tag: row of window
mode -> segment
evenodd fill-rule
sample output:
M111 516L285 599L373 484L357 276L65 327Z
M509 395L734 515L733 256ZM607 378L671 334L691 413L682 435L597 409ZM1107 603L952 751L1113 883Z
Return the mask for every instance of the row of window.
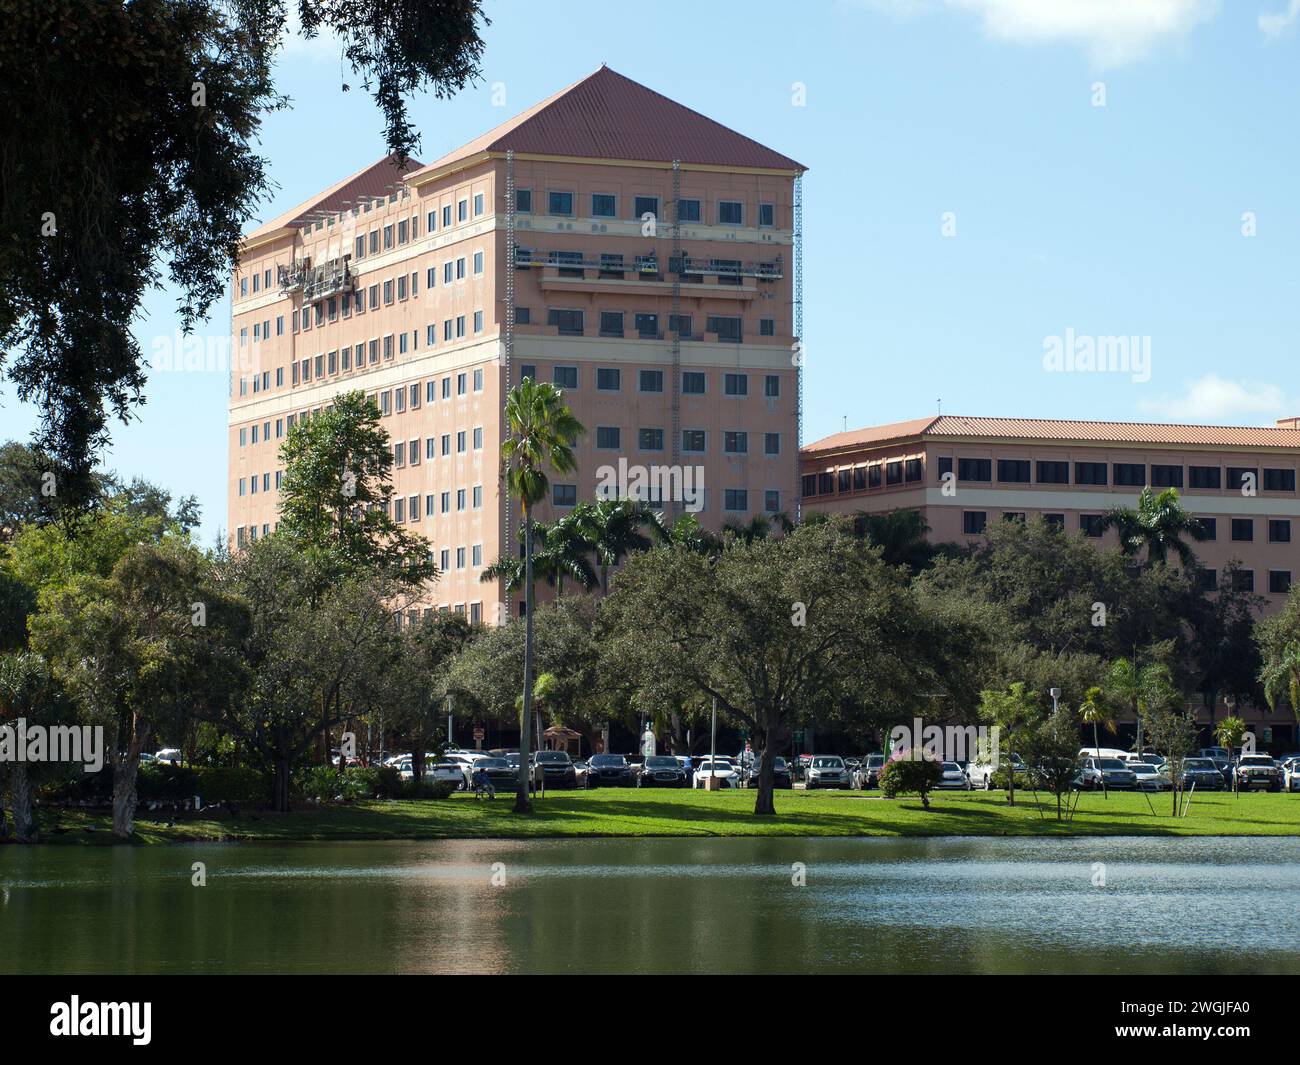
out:
M1288 544L1292 542L1291 519L1264 519L1269 543ZM1253 542L1255 538L1255 518L1229 518L1230 541L1235 542ZM1099 538L1104 535L1104 516L1099 514L1079 514L1079 530L1088 537ZM983 533L987 522L987 511L963 511L963 533L975 535ZM1197 520L1205 534L1205 541L1212 542L1218 540L1218 518L1201 516ZM1046 513L1041 516L1046 523L1064 526L1066 516L1062 513ZM1025 512L1006 511L1001 513L1004 519L1025 520Z
M710 222L722 226L742 226L746 224L747 206L744 201L736 199L717 199L708 213ZM579 202L574 192L565 190L546 190L544 200L547 215L574 218ZM583 205L589 209L585 217L615 219L620 217L619 197L612 193L592 193ZM660 219L661 198L653 195L636 195L626 198L624 209L631 212L626 216L629 221L642 221L647 214ZM706 216L704 201L698 198L679 198L676 202L676 220L683 223L702 223ZM761 228L774 228L777 208L773 202L760 202L755 205L756 213L752 216L754 224ZM533 214L535 208L533 189L516 189L515 209L517 213Z
M451 605L444 605L436 607L424 607L422 613L425 618L431 617L435 611L444 614L451 613L466 614L466 604L462 603ZM404 625L413 626L419 619L422 612L418 609L409 609L405 615L405 621L402 612L396 612L394 616L396 625L399 629ZM476 625L482 622L482 601L468 603L469 622Z
M665 371L654 369L639 369L637 373L637 390L642 393L657 394L665 392ZM623 384L622 369L615 367L596 367L596 391L607 392L621 392ZM742 372L723 372L723 394L728 397L743 398L749 395L749 374ZM575 365L557 365L552 368L552 383L565 390L577 390L580 386L580 368ZM706 395L708 390L708 374L704 371L683 371L681 377L681 394L686 395ZM763 383L763 396L769 399L779 398L781 393L781 380L778 374L766 374ZM535 364L520 364L520 378L538 379L538 372Z
M420 217L418 213L407 219L398 219L392 223L355 236L353 248L355 261L378 254L420 239ZM472 196L459 198L454 205L449 204L427 211L425 217L426 235L431 235L438 231L440 214L443 230L466 222L484 215L486 210L485 193L479 192Z
M923 466L921 458L906 458L845 469L802 475L802 493L805 498L809 497L861 491L918 482L923 479Z
M723 512L750 513L750 491L742 488L728 488L723 490ZM552 484L552 503L554 507L563 509L576 507L578 500L577 486L573 484ZM765 489L763 493L763 511L774 515L780 511L781 493L776 489ZM664 500L660 489L649 489L636 496L653 507L663 507ZM709 489L700 489L697 510L703 512L708 510Z
M1278 492L1294 492L1296 488L1296 471L1292 468L1264 468L1262 472L1256 467L1221 467L1216 466L1153 464L1149 467L1143 463L1074 462L1071 482L1071 463L1067 461L1036 461L1000 458L997 462L997 480L1002 483L1031 483L1046 484L1131 487L1180 488L1215 490L1225 488L1250 494L1259 489ZM957 481L988 482L993 481L993 460L985 458L956 458ZM954 459L940 456L937 461L939 480L952 473Z
M660 427L642 427L638 429L637 444L639 451L660 452L664 450L665 430ZM708 432L703 429L682 429L681 450L689 454L705 454L708 449ZM722 433L724 455L745 455L749 453L749 433L741 430L727 430ZM604 450L622 450L623 445L620 426L597 426L595 436L596 448ZM781 454L781 434L777 432L765 432L763 436L763 454L767 456L777 456Z
M475 451L483 450L483 427L475 427L472 431L460 430L454 433L445 433L424 438L422 447L420 438L394 442L391 447L395 467L419 466L422 453L425 460L465 453L471 448Z
M719 343L742 343L744 338L744 319L740 316L706 316L704 334L694 334L692 315L668 315L668 332L686 340L703 340L712 334ZM661 316L655 313L634 314L631 330L627 329L625 312L602 312L599 316L599 336L613 338L622 338L633 335L640 339L662 340L665 335L660 329ZM588 330L586 310L570 308L547 308L546 326L556 328L560 336L584 336ZM758 321L760 336L775 336L775 319L761 317ZM515 324L532 326L531 308L519 307L516 311Z

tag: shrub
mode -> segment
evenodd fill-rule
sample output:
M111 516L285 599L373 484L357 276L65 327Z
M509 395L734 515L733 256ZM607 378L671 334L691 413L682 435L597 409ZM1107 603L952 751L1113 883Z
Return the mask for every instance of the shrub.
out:
M137 777L137 796L140 801L181 801L190 798L199 793L196 782L197 776L196 771L188 767L171 765L159 762L151 762L140 766Z
M349 767L341 771L337 767L316 765L300 769L295 776L296 789L301 797L321 802L343 801L351 802L373 798L397 798L403 795L403 783L397 769L390 767Z
M193 770L195 778L193 794L199 795L205 805L224 802L264 803L268 801L271 793L271 781L268 775L254 768L217 766L213 767L200 767Z
M446 781L437 781L427 778L416 784L415 780L401 782L400 797L404 799L427 799L440 800L449 797L455 790L454 785Z
M911 792L919 793L924 807L929 807L928 792L942 777L942 767L938 761L927 758L913 759L908 751L898 751L882 767L879 776L879 784L884 797L891 799L900 794Z

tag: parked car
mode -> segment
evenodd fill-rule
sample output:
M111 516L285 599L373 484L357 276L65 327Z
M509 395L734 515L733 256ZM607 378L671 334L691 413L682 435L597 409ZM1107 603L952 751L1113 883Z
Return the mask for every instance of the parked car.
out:
M806 791L825 788L836 789L848 789L851 785L848 769L839 755L814 755L808 769L805 781Z
M693 785L697 789L703 789L707 778L716 777L719 782L719 787L728 788L736 788L740 786L740 775L730 759L719 756L715 758L704 756L698 760L698 765L695 771Z
M1223 790L1226 786L1222 773L1212 758L1204 757L1193 757L1184 759L1182 766L1181 783L1182 788L1190 788L1194 785L1198 790Z
M483 769L494 788L512 790L517 786L519 771L518 764L512 766L506 758L489 756L478 760L475 770ZM472 776L469 780L472 786Z
M675 757L683 771L685 775L687 786L691 785L694 772L694 767L696 759L685 755L676 755Z
M1088 757L1084 759L1080 774L1075 780L1076 787L1088 790L1103 787L1115 790L1128 790L1137 788L1137 776L1133 769L1117 758L1108 758Z
M971 782L966 773L958 763L945 761L942 765L941 777L933 786L937 789L950 789L971 790Z
M1233 759L1227 749L1222 747L1209 747L1198 750L1197 757L1210 759L1223 776L1226 784L1231 784L1233 777Z
M988 790L994 789L994 776L1000 766L995 766L984 756L979 756L974 760L968 763L966 767L966 774L973 788L978 787ZM1028 767L1019 754L1012 753L1011 762L1016 773L1023 774L1028 773Z
M788 789L793 787L793 779L789 765L783 757L773 757L773 787ZM746 787L757 788L760 771L760 762L756 757L747 766L743 775Z
M678 788L686 786L686 774L674 756L668 755L646 756L640 772L636 774L636 783L638 787L667 787Z
M1283 783L1283 774L1280 766L1268 755L1242 755L1234 769L1234 786L1242 790L1251 790L1255 788L1264 788L1270 791L1279 791Z
M1282 789L1288 792L1300 791L1300 757L1293 757L1282 765L1283 775Z
M1158 791L1171 790L1173 786L1167 768L1151 762L1130 759L1126 763L1127 767L1135 773L1138 790L1149 791Z
M634 785L632 772L625 756L618 754L597 754L588 759L588 763L600 786L611 786L630 787Z
M571 758L566 751L537 751L533 756L534 764L540 766L545 786L549 788L576 787L576 775Z
M465 774L463 764L456 762L438 761L431 764L426 764L425 773L425 779L437 782L445 782L450 784L458 790L466 790L469 778ZM512 771L513 779L517 779L517 768Z
M880 771L883 767L885 760L883 753L876 753L863 756L857 769L853 774L852 782L854 787L863 791L878 786Z
M180 766L182 762L182 753L180 749L174 748L165 748L158 750L155 754L156 761L165 764L176 766Z

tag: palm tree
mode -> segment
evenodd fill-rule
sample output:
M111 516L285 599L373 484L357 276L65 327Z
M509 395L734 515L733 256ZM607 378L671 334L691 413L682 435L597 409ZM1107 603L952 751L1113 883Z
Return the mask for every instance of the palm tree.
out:
M505 414L510 436L502 443L502 464L508 492L519 498L523 515L525 550L524 582L525 590L525 621L524 687L521 720L520 768L514 812L531 813L529 794L533 668L534 645L533 507L546 496L549 486L545 469L548 465L558 474L570 473L577 468L573 448L577 437L586 430L563 402L563 393L552 384L537 384L526 377L507 397Z
M608 592L608 569L615 566L631 551L646 551L657 542L668 539L668 533L661 514L655 511L644 501L628 499L599 500L583 509L580 520L586 525L588 537L594 547L600 570L600 584L603 592Z
M756 541L767 539L772 530L772 522L763 515L753 515L747 522L731 521L724 523L722 530L724 535L729 534L739 541L746 544L752 544Z
M1166 488L1157 494L1147 485L1140 493L1136 510L1122 507L1112 508L1102 517L1102 530L1114 528L1118 531L1121 549L1125 555L1135 556L1145 547L1147 563L1166 561L1170 551L1176 552L1184 566L1190 566L1195 561L1195 554L1183 538L1188 537L1199 542L1208 539L1208 534L1200 522L1182 506L1176 488Z
M1286 697L1300 726L1300 641L1287 641L1275 656L1267 656L1260 675L1260 679L1270 711L1275 710L1278 698Z
M1102 688L1095 686L1086 690L1083 703L1078 707L1082 721L1086 724L1091 724L1094 732L1094 749L1099 756L1100 750L1098 732L1098 725L1104 725L1113 735L1117 728L1113 713L1105 701L1105 694ZM1108 797L1103 773L1102 777L1103 797Z
M707 555L717 555L723 550L722 541L715 535L702 527L697 516L693 513L684 513L677 518L667 530L666 541L669 545L679 546L696 553Z

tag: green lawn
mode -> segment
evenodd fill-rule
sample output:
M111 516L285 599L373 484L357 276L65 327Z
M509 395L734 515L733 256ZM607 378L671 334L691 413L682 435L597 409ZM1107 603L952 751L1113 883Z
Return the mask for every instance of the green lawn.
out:
M141 843L211 840L321 840L639 836L837 836L1116 835L1300 835L1300 795L1207 793L1196 796L1187 818L1171 818L1169 795L1150 796L1155 815L1142 794L1083 794L1073 822L1057 823L1052 797L1018 792L1016 807L1009 807L1002 792L939 793L926 811L915 796L886 801L876 792L777 792L777 817L758 818L753 815L754 792L653 791L604 789L588 792L552 792L538 802L532 817L511 814L512 796L500 795L493 802L459 794L443 801L375 801L298 810L286 815L255 812L180 820L170 827L145 815L136 822ZM109 842L108 819L103 816L45 809L41 815L43 838L60 843Z

